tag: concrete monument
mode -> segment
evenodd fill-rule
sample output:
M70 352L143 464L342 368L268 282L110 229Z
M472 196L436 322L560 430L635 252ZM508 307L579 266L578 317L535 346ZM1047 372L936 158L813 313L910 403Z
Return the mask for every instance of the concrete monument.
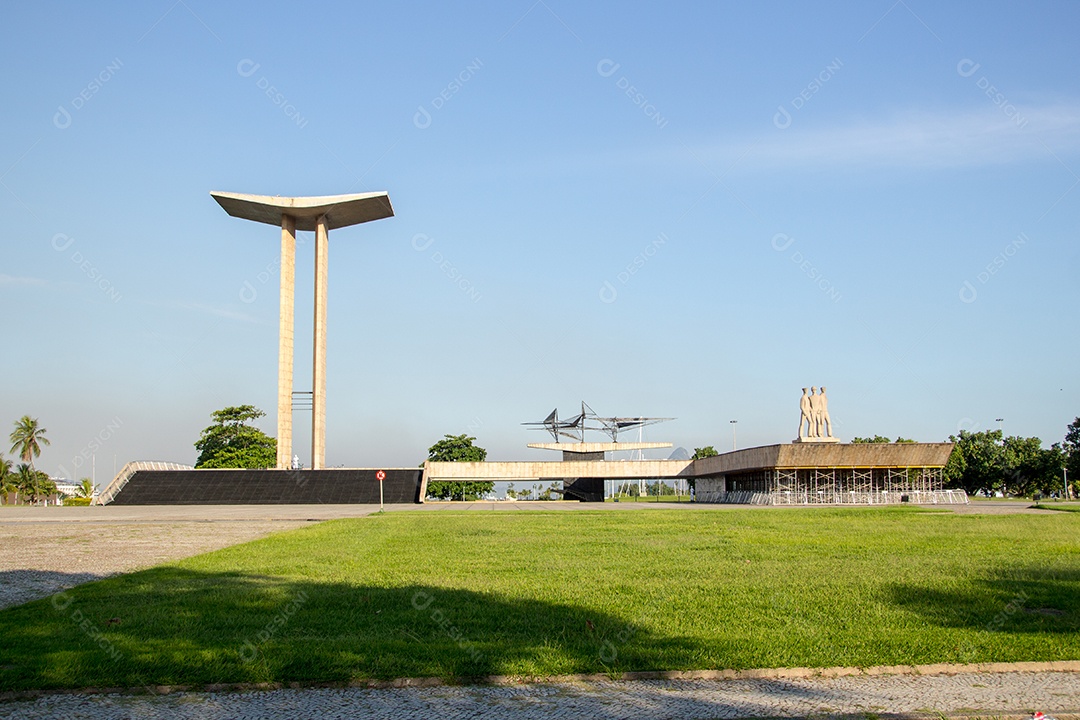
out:
M291 197L265 196L211 191L212 196L229 215L281 227L279 358L277 420L277 469L289 469L292 458L292 428L295 250L297 230L315 231L315 250L313 384L311 393L312 431L311 469L320 470L325 464L326 333L326 319L329 230L390 217L394 214L387 192L315 197Z
M810 395L807 394L807 389L803 388L803 394L800 400L800 415L799 436L792 442L801 443L839 443L838 439L832 436L831 427L831 421L828 411L828 402L826 394L826 389L823 385L818 393L818 387L810 387Z
M831 427L831 421L828 410L828 400L826 394L826 386L821 386L819 396L819 430L825 432L825 437L832 438Z
M800 400L800 418L798 436L801 439L805 438L812 434L813 428L811 410L810 399L807 393L807 387L802 388L802 396Z

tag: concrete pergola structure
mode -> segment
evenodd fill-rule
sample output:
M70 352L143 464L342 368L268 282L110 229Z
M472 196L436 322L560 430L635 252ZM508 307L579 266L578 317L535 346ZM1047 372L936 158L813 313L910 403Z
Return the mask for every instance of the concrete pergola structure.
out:
M425 462L419 498L425 496L427 483L434 481L498 481L575 479L596 501L604 480L662 479L693 478L696 482L696 502L775 505L788 504L879 504L909 502L917 504L968 503L965 491L944 489L941 473L953 449L953 443L826 444L796 443L749 448L695 460L633 460L621 461L568 459L563 461L519 462Z
M277 422L277 468L284 469L291 467L295 272L296 230L315 231L314 334L312 396L312 436L311 467L316 470L325 467L326 333L326 320L329 230L391 217L394 213L387 192L314 197L281 197L211 191L212 196L230 216L281 227L279 346Z
M671 442L585 442L565 443L555 442L553 443L531 443L526 446L532 449L561 450L563 461L604 461L608 452L631 451L651 449L663 449L673 447Z

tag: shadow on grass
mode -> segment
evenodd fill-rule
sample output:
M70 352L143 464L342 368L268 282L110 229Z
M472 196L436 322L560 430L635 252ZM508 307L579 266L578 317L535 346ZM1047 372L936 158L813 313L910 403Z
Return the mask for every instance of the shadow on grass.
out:
M163 567L83 585L42 600L0 611L0 690L298 681L323 682L411 677L473 678L488 675L534 675L694 667L694 645L678 638L658 636L614 616L539 600L512 600L481 593L417 585L391 588L288 580L240 573L204 573L173 567Z
M1041 504L1035 504L1030 506L1031 509L1050 510L1061 512L1069 512L1080 513L1080 505L1073 504L1069 505Z
M980 580L972 580L968 587L947 589L920 585L897 584L891 588L892 602L901 607L914 611L926 620L940 627L1021 633L1058 634L1075 634L1080 632L1080 569L1063 569L1027 567L1000 571Z

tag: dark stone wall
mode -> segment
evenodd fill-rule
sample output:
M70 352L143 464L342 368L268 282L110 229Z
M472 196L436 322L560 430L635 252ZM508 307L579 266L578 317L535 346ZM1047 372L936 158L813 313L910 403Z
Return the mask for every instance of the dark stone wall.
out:
M585 502L603 502L604 484L604 478L566 478L563 482L563 499Z
M208 470L140 471L134 474L112 502L116 505L168 505L315 504L379 504L379 485L375 469L271 470ZM388 503L418 503L422 469L387 469L383 483L384 501Z
M562 459L564 462L583 461L605 461L605 452L601 451L593 452L582 452L562 451Z

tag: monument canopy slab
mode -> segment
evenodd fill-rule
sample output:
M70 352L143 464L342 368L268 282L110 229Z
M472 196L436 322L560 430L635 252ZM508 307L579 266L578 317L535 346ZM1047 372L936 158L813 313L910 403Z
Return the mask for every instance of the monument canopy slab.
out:
M668 442L576 442L574 443L529 443L528 447L534 449L560 450L564 452L586 453L597 452L609 452L633 450L658 449L672 448L672 443Z
M332 196L294 197L267 196L214 191L209 193L230 216L277 226L281 225L283 214L295 219L297 231L315 231L318 217L327 216L327 229L331 230L395 216L387 191Z

